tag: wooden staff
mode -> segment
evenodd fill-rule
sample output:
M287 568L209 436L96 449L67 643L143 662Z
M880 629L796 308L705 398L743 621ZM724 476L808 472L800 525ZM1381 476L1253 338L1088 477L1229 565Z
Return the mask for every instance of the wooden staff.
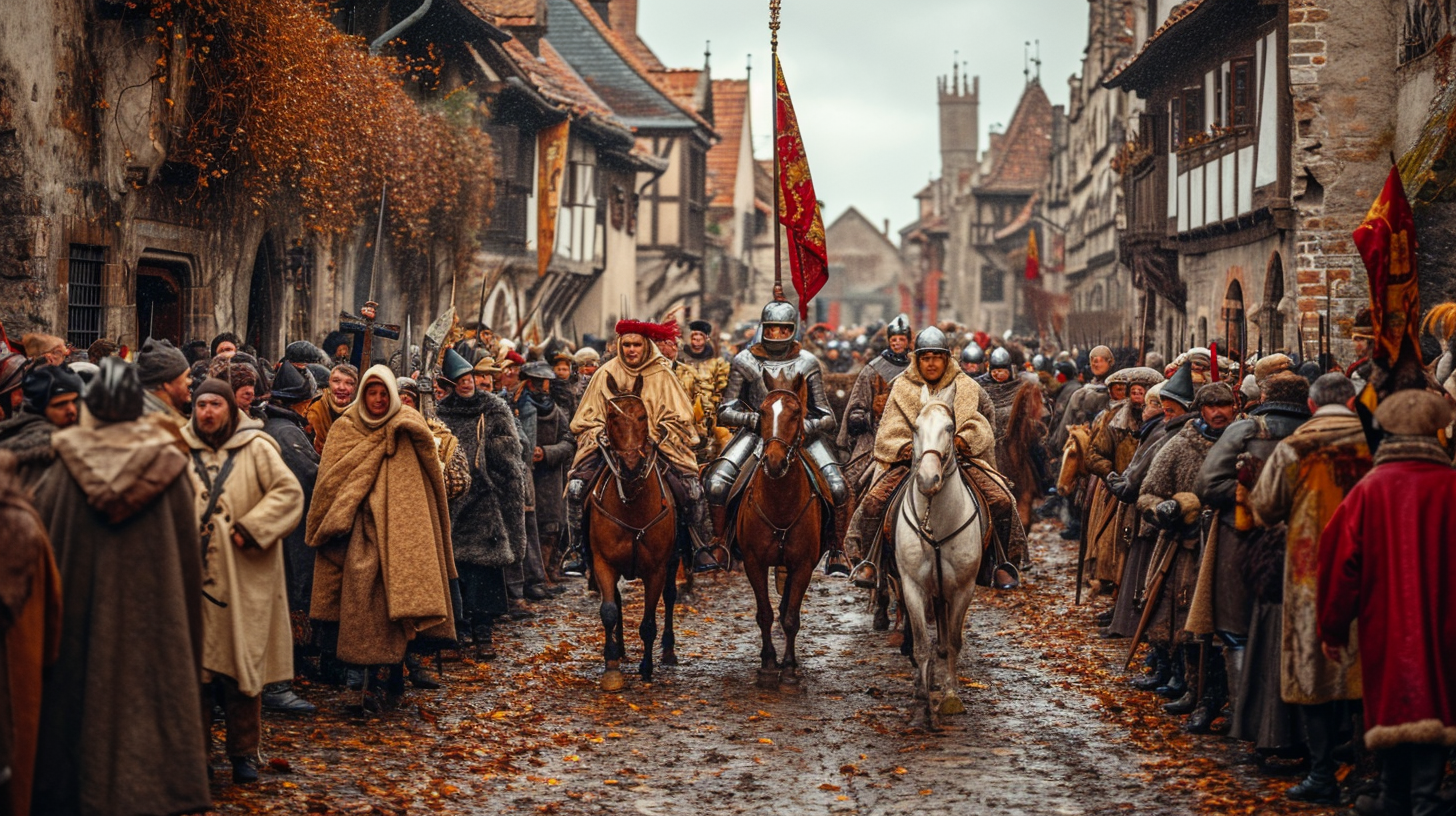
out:
M771 47L773 68L773 168L774 206L773 224L774 240L774 283L773 292L774 300L779 301L785 300L781 279L782 254L781 217L782 212L780 174L778 80L780 69L777 54L781 0L770 0L770 13Z

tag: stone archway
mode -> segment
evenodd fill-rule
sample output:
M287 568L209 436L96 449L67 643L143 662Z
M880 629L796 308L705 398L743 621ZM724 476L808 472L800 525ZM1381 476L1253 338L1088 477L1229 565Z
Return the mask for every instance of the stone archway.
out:
M1260 308L1260 328L1268 351L1273 352L1285 345L1285 314L1281 309L1285 293L1284 271L1281 254L1276 251L1271 254L1266 271L1263 302Z
M1221 324L1216 332L1222 341L1221 351L1230 355L1239 360L1243 360L1247 339L1247 325L1244 300L1243 287L1240 280L1235 279L1229 282L1220 316Z
M189 339L187 321L188 265L184 262L167 260L144 255L138 262L135 277L135 336L139 344L149 338L166 339L179 348Z

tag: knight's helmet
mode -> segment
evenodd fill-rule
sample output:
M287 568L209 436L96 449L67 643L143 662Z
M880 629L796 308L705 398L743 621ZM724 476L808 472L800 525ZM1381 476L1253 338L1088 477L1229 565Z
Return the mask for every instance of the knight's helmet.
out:
M992 352L989 359L989 368L994 369L1000 368L1009 370L1012 366L1010 353L1003 347L997 347Z
M911 338L911 331L908 316L902 313L898 315L887 324L886 331L886 338L897 336L902 336L907 338Z
M976 341L972 340L963 348L961 354L961 362L964 364L982 364L985 360L984 350Z
M929 326L921 331L915 338L915 352L937 352L949 354L949 341L945 333L940 329L934 326Z
M781 358L785 356L792 344L794 335L798 329L798 308L788 301L776 300L768 303L762 310L760 321L760 329L773 325L784 325L789 327L791 331L788 339L778 340L771 340L764 336L761 342L764 349L775 358Z

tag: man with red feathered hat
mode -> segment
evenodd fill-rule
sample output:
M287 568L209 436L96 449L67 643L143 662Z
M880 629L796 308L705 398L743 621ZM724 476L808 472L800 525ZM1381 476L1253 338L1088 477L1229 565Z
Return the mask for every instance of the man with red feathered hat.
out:
M595 372L588 384L569 427L577 439L577 451L566 486L567 515L572 551L563 570L568 574L583 575L584 557L583 501L604 465L597 439L604 427L608 400L613 396L607 385L611 381L619 391L633 391L638 377L641 381L640 395L647 412L649 432L667 465L665 475L679 505L686 510L688 529L694 540L693 567L696 571L710 571L720 568L707 546L713 537L693 447L698 443L691 401L655 344L679 337L676 320L661 324L623 319L616 324L617 354Z

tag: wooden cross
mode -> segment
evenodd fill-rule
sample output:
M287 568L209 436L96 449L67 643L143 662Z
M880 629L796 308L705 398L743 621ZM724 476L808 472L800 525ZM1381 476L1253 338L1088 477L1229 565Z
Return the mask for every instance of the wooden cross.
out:
M341 312L340 330L352 335L355 341L351 343L350 362L362 373L372 362L371 352L374 336L398 341L400 334L400 325L375 323L378 304L369 300L360 310L360 317L346 312Z

